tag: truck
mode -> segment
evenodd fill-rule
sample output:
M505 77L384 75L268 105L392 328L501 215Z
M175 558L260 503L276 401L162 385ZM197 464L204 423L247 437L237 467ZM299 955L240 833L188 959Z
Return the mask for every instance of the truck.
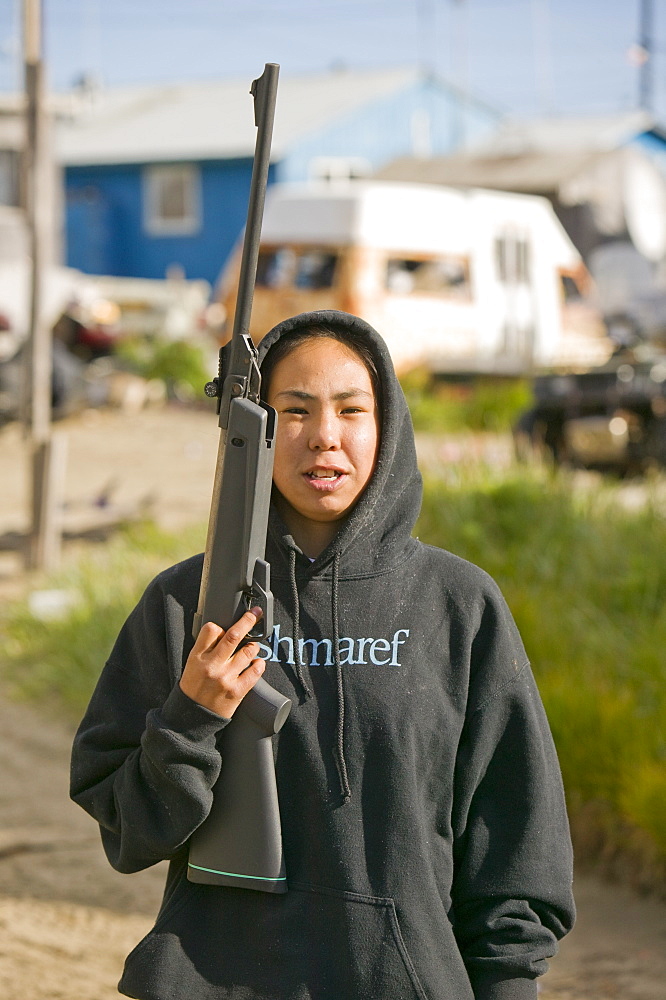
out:
M622 313L614 312L604 317L612 353L605 363L577 372L541 374L533 383L534 405L518 420L514 435L518 455L525 458L538 453L558 464L625 475L643 473L652 467L663 469L666 465L666 292L655 292L635 297Z
M610 352L602 317L590 297L591 279L579 255L545 197L433 185L358 180L301 185L275 184L268 191L250 332L256 343L276 322L296 313L319 309L339 309L361 316L383 334L399 373L422 365L438 376L524 376L539 371L574 371L605 362ZM240 244L222 272L216 296L223 314L233 317L240 260ZM222 344L231 332L223 326L219 338Z

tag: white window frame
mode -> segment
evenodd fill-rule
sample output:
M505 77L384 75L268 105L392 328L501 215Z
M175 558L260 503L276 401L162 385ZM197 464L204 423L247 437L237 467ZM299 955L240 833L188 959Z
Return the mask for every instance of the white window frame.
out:
M182 163L151 165L143 169L143 184L144 228L151 236L193 235L201 230L201 183L200 170L198 164ZM161 186L165 179L181 178L184 186L184 197L185 209L181 218L166 218L160 214Z

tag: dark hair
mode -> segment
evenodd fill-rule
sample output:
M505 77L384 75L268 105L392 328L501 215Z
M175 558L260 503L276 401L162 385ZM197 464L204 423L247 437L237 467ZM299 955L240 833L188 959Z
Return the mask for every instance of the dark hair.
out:
M335 340L353 351L364 364L370 377L379 412L381 413L381 383L375 358L369 345L350 330L322 325L300 328L285 334L269 349L261 365L262 383L262 396L266 399L272 375L276 365L300 345L310 340L327 338Z

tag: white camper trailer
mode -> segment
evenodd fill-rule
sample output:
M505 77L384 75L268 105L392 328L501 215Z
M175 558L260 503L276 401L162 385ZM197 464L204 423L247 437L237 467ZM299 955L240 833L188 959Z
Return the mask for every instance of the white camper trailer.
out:
M256 342L279 320L306 310L336 308L360 315L383 334L398 370L424 364L437 372L457 374L521 374L540 369L572 369L603 362L610 352L599 312L586 300L590 278L577 252L545 198L481 190L460 190L428 185L357 181L341 185L276 185L268 191L251 326L252 335ZM222 276L219 295L229 318L233 318L241 249L236 250Z

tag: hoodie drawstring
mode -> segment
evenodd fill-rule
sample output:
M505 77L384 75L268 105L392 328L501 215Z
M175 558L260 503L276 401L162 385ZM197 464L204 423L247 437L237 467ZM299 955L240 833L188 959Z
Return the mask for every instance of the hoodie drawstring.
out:
M338 588L340 552L337 552L334 557L333 568L332 593L332 615L334 639L334 659L336 675L338 708L336 750L335 756L343 802L347 801L351 796L349 781L344 752L344 726L345 704L342 670L339 648L340 643L338 605Z
M340 653L339 604L339 574L340 552L334 555L332 578L332 615L334 660L337 696L337 719L334 755L343 803L351 798L351 793L344 751L344 731L345 701L341 659ZM294 656L297 679L305 697L310 698L312 693L305 679L300 647L300 603L296 575L296 550L289 548L289 564L290 580L293 599L293 630Z
M290 549L290 578L293 600L293 630L294 656L296 668L296 676L303 692L305 698L310 698L312 693L304 677L304 666L301 655L299 637L300 639L300 604L296 576L296 553L294 549Z

